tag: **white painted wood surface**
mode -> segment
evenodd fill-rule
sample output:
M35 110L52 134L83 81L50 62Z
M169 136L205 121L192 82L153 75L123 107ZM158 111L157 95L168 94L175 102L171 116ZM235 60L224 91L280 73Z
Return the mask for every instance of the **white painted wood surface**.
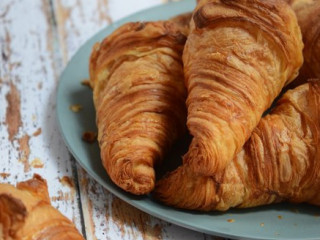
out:
M136 209L111 194L92 179L74 160L68 151L58 130L55 112L55 106L56 88L60 74L67 63L80 46L95 33L109 24L130 14L149 7L168 2L164 0L23 0L0 0L0 158L0 183L7 182L12 184L30 178L34 173L38 173L47 179L51 198L53 206L57 208L75 223L80 232L88 239L185 239L220 239L216 237L185 229L158 219Z

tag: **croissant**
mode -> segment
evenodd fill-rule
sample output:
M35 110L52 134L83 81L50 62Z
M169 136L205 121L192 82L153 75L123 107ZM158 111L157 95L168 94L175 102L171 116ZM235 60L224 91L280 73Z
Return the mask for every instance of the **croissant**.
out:
M319 38L320 30L320 0L286 0L291 6L295 12L301 31L304 45L303 52L304 61L303 65L300 70L298 76L295 80L290 83L288 88L293 88L297 86L306 82L310 78L320 78L320 36ZM187 35L189 32L189 22L191 18L191 13L185 13L177 16L171 19L181 25L185 29L184 31Z
M101 151L102 162L112 180L121 188L134 194L147 194L154 188L155 180L154 165L161 163L164 156L175 140L184 135L186 128L186 108L185 104L186 90L184 83L182 63L182 52L186 38L179 26L172 21L159 22L129 23L122 26L105 39L94 47L90 61L90 79L93 90L94 103L96 110L96 121L98 129L98 139Z
M186 13L180 14L175 16L168 20L171 21L178 25L180 29L186 37L189 33L189 25L192 15L191 11Z
M186 86L188 91L187 103L188 111L187 126L193 138L188 151L183 160L188 163L193 171L205 175L210 175L218 171L222 171L240 150L258 123L264 111L268 108L284 86L296 77L303 60L301 35L294 12L285 2L274 0L265 1L261 0L239 0L235 1L221 0L200 0L194 12L190 26L190 32L183 53L183 60Z
M155 197L166 204L181 208L207 211L212 210L224 211L232 207L245 208L285 201L297 203L305 202L320 206L320 109L320 81L314 81L300 86L293 90L289 90L281 99L271 113L263 118L253 132L250 138L239 153L228 165L225 170L209 176L198 175L192 171L188 164L184 164L158 181L154 193Z
M47 188L47 184L45 180L38 175L34 175L32 179L27 181L18 183L16 189L14 186L7 184L0 184L0 239L11 240L34 240L38 239L55 240L85 240L79 233L72 222L61 214L60 212L51 206Z
M308 78L320 78L320 0L286 0L290 3L296 14L300 28L302 33L304 45L303 53L304 57L304 63L300 71L298 78L290 84L290 87L294 87L307 81Z

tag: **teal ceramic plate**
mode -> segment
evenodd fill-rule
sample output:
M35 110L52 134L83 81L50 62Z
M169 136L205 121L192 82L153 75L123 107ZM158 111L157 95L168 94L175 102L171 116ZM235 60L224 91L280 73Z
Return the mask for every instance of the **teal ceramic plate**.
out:
M88 60L92 47L94 43L101 40L122 24L129 21L141 21L166 19L177 14L192 10L195 4L195 1L184 0L184 1L163 5L140 12L115 23L102 30L94 36L82 46L69 63L61 76L58 89L57 98L57 113L59 126L66 144L73 155L80 164L94 179L111 192L128 203L152 215L181 226L202 232L218 236L240 239L320 239L320 208L304 205L294 205L282 204L245 210L234 210L223 213L212 212L206 213L179 210L164 206L158 203L148 196L144 197L138 197L127 194L112 183L103 169L100 159L98 145L85 143L81 139L82 133L89 130L96 131L95 120L95 113L92 100L92 94L89 88L81 85L81 81L88 78ZM83 107L82 111L75 113L69 110L69 106L73 104L81 104ZM171 155L171 157L179 158L179 155Z

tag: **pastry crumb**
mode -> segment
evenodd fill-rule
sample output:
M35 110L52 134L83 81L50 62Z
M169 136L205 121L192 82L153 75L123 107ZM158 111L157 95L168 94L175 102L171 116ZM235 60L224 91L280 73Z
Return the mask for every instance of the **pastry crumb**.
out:
M36 158L31 162L31 166L34 168L43 168L44 166L43 162L38 158Z
M90 143L96 142L95 141L97 137L97 134L95 132L89 131L85 131L82 136L82 139L87 142Z
M40 135L42 133L42 129L40 128L39 128L33 133L33 137L34 135L35 137Z
M226 220L230 223L232 223L236 221L233 219L230 219Z
M11 175L12 174L8 173L2 172L4 173L0 173L0 176L4 179L5 179Z
M91 89L90 80L89 79L85 79L81 81L81 85L90 87Z
M278 219L282 219L284 218L280 215L279 214Z
M74 188L74 184L71 178L67 176L63 176L62 178L59 178L60 183L65 186L67 186L71 188Z
M263 227L264 227L264 223L260 223L260 226Z
M70 105L70 107L69 107L71 111L76 112L80 112L78 111L82 110L83 106L82 108L82 105L78 104L72 104L74 105Z

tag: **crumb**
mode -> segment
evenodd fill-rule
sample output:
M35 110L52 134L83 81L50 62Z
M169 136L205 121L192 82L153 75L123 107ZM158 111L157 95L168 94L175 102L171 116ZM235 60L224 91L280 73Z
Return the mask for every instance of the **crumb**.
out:
M279 214L278 219L281 219L284 218L280 215Z
M59 178L60 183L65 186L67 186L71 188L75 187L74 186L74 184L71 178L67 176L63 176L62 178Z
M291 209L291 211L295 213L299 213L299 210L295 208Z
M33 134L33 136L38 136L42 133L42 129L40 128L38 128Z
M52 196L51 199L52 202L63 201L68 201L72 199L72 194L68 193L65 193L60 190L59 189L58 194L57 196Z
M313 215L315 216L313 217L320 217L320 214L318 213Z
M81 83L83 86L87 86L91 88L90 80L88 79L83 79L85 80L81 81Z
M72 104L74 105L70 105L70 107L69 107L71 111L75 112L79 112L82 108L82 105L78 104Z
M39 158L35 158L31 163L31 166L34 168L43 168L44 164L43 163Z
M97 138L97 134L95 132L89 131L87 131L83 133L82 138L83 140L89 143L91 143L95 142L96 138Z
M4 179L5 179L11 175L10 173L6 173L2 172L4 173L0 173L0 176Z
M236 221L233 219L230 219L226 220L230 223L232 223Z
M264 227L264 223L260 223L260 226L263 227Z

